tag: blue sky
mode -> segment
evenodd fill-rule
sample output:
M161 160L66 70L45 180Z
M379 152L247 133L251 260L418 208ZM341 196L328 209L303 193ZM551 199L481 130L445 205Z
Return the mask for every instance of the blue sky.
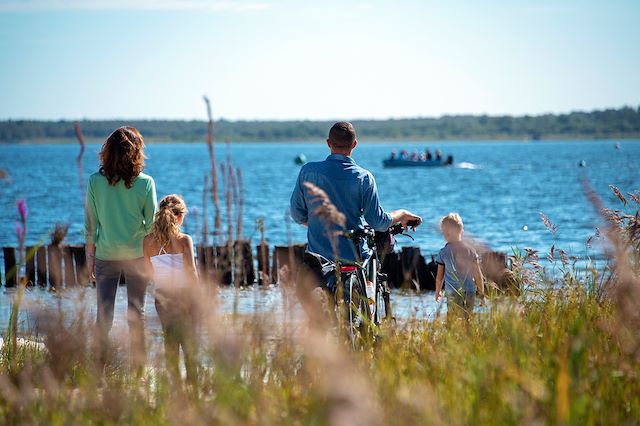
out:
M177 119L205 119L203 93L211 97L215 117L231 119L336 119L438 116L445 114L536 114L640 104L640 1L630 1L427 1L130 0L0 0L0 119L158 118Z

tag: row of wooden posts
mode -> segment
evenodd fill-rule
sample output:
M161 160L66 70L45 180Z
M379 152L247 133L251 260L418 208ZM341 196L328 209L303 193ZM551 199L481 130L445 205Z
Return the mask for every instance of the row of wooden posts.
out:
M261 244L253 247L249 241L236 241L233 245L213 246L197 245L196 250L197 267L203 282L216 282L222 285L233 285L244 286L256 283L260 285L278 283L280 268L301 262L306 245L276 246L271 250L267 244ZM84 245L49 246L26 247L26 258L24 274L28 284L55 289L89 284ZM392 287L410 287L419 290L434 290L437 267L432 255L429 260L423 256L418 247L404 247L399 251L386 255L383 262L382 271L387 274ZM4 247L4 274L0 273L0 280L7 287L13 287L18 284L15 272L19 258L16 247ZM483 255L483 268L489 279L494 272L507 267L507 259L502 253L490 252ZM253 251L258 264L254 267ZM121 283L126 283L126 277L121 276Z

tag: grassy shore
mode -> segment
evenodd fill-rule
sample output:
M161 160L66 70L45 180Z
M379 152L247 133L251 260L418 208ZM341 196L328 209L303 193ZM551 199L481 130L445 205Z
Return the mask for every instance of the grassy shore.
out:
M6 424L177 424L542 424L637 424L640 417L640 365L633 343L620 327L620 313L610 300L578 286L556 290L548 289L520 299L494 299L488 312L476 315L469 324L413 321L384 328L380 342L362 351L352 352L325 333L315 329L293 330L277 318L249 317L221 327L220 318L210 318L207 341L203 349L207 367L201 369L199 382L193 389L171 384L162 369L148 369L140 377L128 371L121 356L115 355L105 376L93 372L90 352L81 327L57 325L57 331L48 337L49 353L27 346L13 354L14 360L3 356L0 362L0 414ZM77 335L70 342L60 337Z
M596 235L606 249L606 264L596 265L589 258L586 268L576 269L576 262L555 246L542 256L532 250L513 258L509 296L494 289L488 309L476 313L469 322L440 318L430 321L414 319L383 324L376 341L355 352L322 323L302 324L291 320L296 300L286 286L282 313L219 316L215 292L198 298L202 314L200 352L201 365L195 384L170 379L161 359L149 358L144 369L129 369L125 339L116 337L104 368L94 360L92 344L92 319L85 318L82 308L77 312L45 311L38 335L21 337L41 340L45 346L16 344L15 323L8 326L0 354L0 418L3 424L198 424L242 425L246 424L343 425L431 424L462 425L526 424L627 425L640 424L640 233L640 192L623 194L617 187L611 189L626 207L614 210L604 208L599 198L587 186L586 191L609 225ZM544 224L552 233L557 228L543 215ZM555 274L548 276L541 262L548 262Z

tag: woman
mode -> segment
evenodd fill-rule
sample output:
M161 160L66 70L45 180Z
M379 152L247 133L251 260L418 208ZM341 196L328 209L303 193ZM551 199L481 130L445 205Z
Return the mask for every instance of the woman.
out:
M95 275L97 286L97 322L99 357L104 364L107 338L112 325L116 292L121 274L127 278L128 318L133 366L141 368L145 359L143 312L145 292L148 282L143 255L143 238L151 229L157 205L154 179L142 172L144 165L144 141L138 130L132 127L120 127L111 134L103 145L99 155L101 166L98 172L90 176L87 189L85 231L88 270Z

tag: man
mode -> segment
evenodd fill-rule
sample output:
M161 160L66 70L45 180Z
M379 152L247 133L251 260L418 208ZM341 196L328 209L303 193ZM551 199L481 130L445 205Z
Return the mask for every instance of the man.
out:
M359 247L354 247L352 242L342 237L336 238L337 247L332 246L332 236L339 228L335 225L329 225L313 212L317 203L304 185L305 181L311 183L325 191L331 201L346 218L345 229L362 228L365 222L377 231L386 231L392 224L401 223L406 229L408 222L415 221L422 222L420 217L404 209L386 212L380 204L375 179L369 171L357 165L350 156L357 145L356 133L352 124L347 122L337 122L331 127L327 143L331 153L324 161L307 163L301 170L291 197L291 216L298 223L308 226L308 251L319 254L329 260L347 262L355 262L357 249L364 255L364 243Z

